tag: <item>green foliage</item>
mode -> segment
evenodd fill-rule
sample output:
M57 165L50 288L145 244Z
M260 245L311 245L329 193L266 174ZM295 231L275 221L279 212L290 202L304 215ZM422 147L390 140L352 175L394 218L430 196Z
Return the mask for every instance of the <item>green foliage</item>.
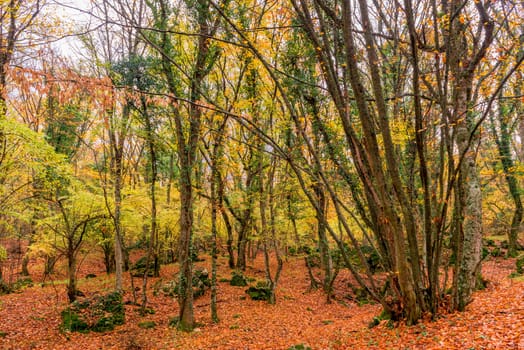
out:
M113 78L117 84L129 87L136 88L141 91L150 91L158 85L158 80L156 79L152 70L155 66L160 64L154 57L145 57L133 54L116 63L110 68L114 75Z
M232 273L232 277L230 281L230 285L235 286L247 286L248 284L246 277L245 277L241 271L233 271Z
M488 248L483 246L482 249L482 260L486 259L490 254L490 252ZM453 260L450 262L453 263L455 262L455 255L453 255Z
M489 238L484 238L483 241L484 245L488 247L495 247L496 245L495 246L495 241L493 239Z
M385 310L383 310L379 316L373 317L373 318L368 325L369 328L372 328L380 324L380 322L384 320L388 320L388 329L390 325L390 320L392 326L393 324L391 317L391 314L389 313Z
M377 252L376 249L368 245L362 245L361 250L364 255L366 259L366 261L372 272L375 272L380 270L381 268L381 264L380 257Z
M77 180L72 180L68 188L68 193L48 201L46 208L41 211L41 218L36 220L36 234L34 243L29 247L31 255L40 256L50 256L65 255L72 248L76 256L84 240L95 239L95 235L100 234L97 223L104 221L109 226L108 219L105 215L106 210L103 197L99 194L90 192L89 189Z
M77 301L61 312L62 322L61 329L66 331L87 332L91 330L97 332L112 331L116 325L122 325L125 321L125 310L122 301L122 297L120 293L114 292L106 295L80 301Z
M13 283L8 283L4 280L0 280L0 295L12 293L23 289L27 287L31 287L33 286L33 282L31 278L21 278L19 279Z
M301 344L294 345L288 348L288 350L312 350L312 348L308 346L301 343Z
M382 265L379 254L375 248L369 245L364 244L359 247L360 251L372 273L382 270ZM349 257L350 261L354 266L358 267L363 270L364 267L359 256L358 250L354 248L350 248L348 245L344 245L345 252ZM345 265L342 256L342 252L338 249L333 249L331 253L333 261L341 266Z
M11 293L13 291L11 287L8 283L1 279L0 280L0 295L7 294Z
M356 300L359 306L366 305L364 304L369 304L371 300L369 294L366 289L359 287L360 288L355 288L353 291L355 300Z
M33 286L33 282L31 278L27 277L28 278L21 278L19 279L13 284L12 289L15 290L19 290L23 289L27 287L31 287Z
M142 256L142 257L138 259L132 267L130 268L134 277L141 277L145 274L147 260L147 256ZM150 261L150 264L148 272L148 277L152 277L154 273L152 261Z
M56 106L61 109L61 116L49 119L45 133L46 141L52 146L58 154L62 154L71 159L78 149L79 144L79 137L78 130L81 126L81 124L86 122L87 118L86 114L78 105L72 104L64 104L66 105Z
M491 256L495 257L499 257L502 256L501 248L499 247L494 247L491 251L491 253L490 251Z
M26 209L32 206L38 206L37 201L43 197L55 193L63 187L64 180L72 176L71 167L67 164L63 155L56 154L53 148L46 142L41 134L35 132L25 125L11 118L0 118L0 130L7 146L0 162L0 210L2 214L1 223L5 232L15 232L15 223L24 222L29 223L32 219L33 211ZM28 196L27 190L32 191Z
M200 268L194 270L192 282L193 295L196 299L201 296L209 289L211 285L211 281L209 278L209 272L205 269ZM177 296L179 292L180 287L179 282L175 281L169 281L161 288L165 295L173 296Z
M179 323L179 318L180 317L177 316L169 318L168 322L168 326L171 327L177 327Z
M194 271L192 283L193 289L193 293L195 298L199 297L203 295L207 289L209 289L211 285L211 280L210 282L208 271L205 269L197 269Z
M152 329L156 327L156 323L153 321L143 321L138 324L139 327L143 329Z
M86 321L72 308L69 307L61 312L62 323L60 327L61 330L64 331L76 332L85 333L89 332L89 327Z
M262 281L261 281L256 284L256 286L250 286L246 291L246 292L250 297L253 300L262 300L267 301L270 299L271 295L271 290L266 282Z
M7 260L8 256L7 250L1 245L0 246L0 263L6 260Z
M142 316L148 314L152 315L156 313L155 309L151 308L142 308L144 309L140 309L140 313Z
M308 253L306 257L306 261L309 267L311 268L320 267L321 263L320 255L317 249L316 251Z
M516 272L520 274L524 274L524 255L520 255L516 260Z

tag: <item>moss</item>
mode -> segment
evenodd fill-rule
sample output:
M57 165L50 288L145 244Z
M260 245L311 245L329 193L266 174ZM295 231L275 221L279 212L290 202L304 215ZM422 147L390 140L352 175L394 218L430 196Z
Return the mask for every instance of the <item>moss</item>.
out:
M168 325L170 327L177 327L179 322L179 318L180 317L177 316L169 318Z
M147 257L143 256L136 261L130 269L132 271L132 275L135 277L142 277L144 274L146 269L147 261ZM150 264L148 272L148 277L152 277L154 273L153 269L152 268L152 263L150 260Z
M74 310L70 308L67 308L61 312L62 323L60 327L62 331L78 332L83 333L88 333L90 328L89 326L82 316L81 316Z
M250 297L253 300L262 300L269 301L271 295L271 291L267 283L263 282L259 282L256 286L252 286L247 289L246 292Z
M495 240L494 240L490 238L484 238L483 241L484 245L488 247L495 247Z
M496 242L500 242L507 241L507 236L505 235L493 235L484 237L485 242L491 241Z
M113 330L115 326L123 324L125 320L125 311L121 294L116 292L102 296L74 302L71 306L62 311L62 322L61 329L69 331L83 332L87 332L91 330L97 332L104 332Z
M524 255L520 255L516 260L516 272L520 274L524 274Z
M518 276L511 278L515 281L520 282L524 282L524 275L518 275Z
M495 257L499 257L502 256L502 253L500 248L498 247L494 247L496 248L493 248L491 252L490 251L491 256Z
M122 325L125 321L125 311L124 306L122 300L122 296L119 292L114 292L101 297L94 307L105 313L110 313L112 314L111 318L114 325Z
M301 343L302 344L292 345L292 346L287 349L289 350L312 350L312 348L308 346Z
M211 285L211 281L209 278L209 274L207 270L202 268L200 269L195 269L192 280L193 294L194 298L197 298L201 296L209 289ZM162 288L163 294L170 296L177 296L179 292L179 282L175 281L168 281Z
M152 308L143 308L145 309L140 309L140 314L143 315L149 314L152 315L156 313L156 311Z
M113 330L115 326L114 321L112 317L103 317L99 319L98 319L95 324L90 329L96 332L104 332Z
M143 329L152 329L156 327L156 323L153 321L143 321L138 324L139 327Z
M490 254L490 252L488 248L484 247L482 247L482 260L485 260ZM455 262L455 255L453 255L453 261L451 262L451 258L450 261L451 263L456 263Z
M369 322L368 327L368 328L372 328L380 324L380 322L384 320L388 320L387 327L389 328L393 326L392 316L391 313L386 310L383 309L380 315L375 317Z
M8 284L4 281L0 279L0 295L4 294L8 294L12 292L13 291L10 285Z
M244 276L242 272L238 271L234 271L232 274L232 279L231 277L230 285L235 286L247 286L248 284L246 277Z

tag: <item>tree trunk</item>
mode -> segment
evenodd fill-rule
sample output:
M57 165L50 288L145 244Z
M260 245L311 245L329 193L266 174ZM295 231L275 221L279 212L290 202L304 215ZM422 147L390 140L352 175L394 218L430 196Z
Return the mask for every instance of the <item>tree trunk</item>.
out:
M324 290L327 294L327 300L330 301L331 292L330 288L333 275L333 267L325 225L326 219L327 202L325 194L320 183L313 184L313 189L318 201L319 210L316 212L317 220L318 243L321 261L321 265L324 272L324 279L322 285Z
M76 287L76 260L74 252L68 251L67 257L68 269L67 267L68 278L67 293L69 302L72 303L76 300L76 296L77 292ZM73 243L70 242L71 247Z
M228 258L228 265L232 270L235 266L235 261L233 245L233 229L231 223L223 205L223 183L221 180L219 192L219 202L221 214L226 227L227 235L227 242L226 242L229 260Z
M495 139L501 162L510 194L514 203L514 210L510 228L508 235L508 256L513 257L517 255L518 241L518 235L520 230L520 226L523 218L523 206L520 194L520 186L518 181L514 174L514 170L515 163L511 151L511 136L507 120L508 116L506 114L502 99L499 99L499 107L498 116L500 135L497 129L492 116L491 120L492 128L492 133Z
M179 314L179 329L186 331L192 330L194 326L193 299L192 279L193 275L192 271L191 250L192 228L193 216L192 201L191 171L188 165L181 163L181 172L179 188L180 190L180 226L179 241L178 256L180 267L179 288L178 301L180 309Z
M208 2L204 0L198 0L196 5L198 29L199 34L197 39L195 63L190 81L190 95L189 116L186 123L185 119L180 113L177 105L173 107L173 118L175 126L180 173L179 185L180 199L180 208L178 258L180 266L178 298L179 310L179 321L178 328L185 331L193 330L194 324L192 278L192 263L191 259L193 220L193 195L192 190L194 173L196 169L197 150L199 146L202 117L202 111L198 103L202 95L203 80L209 72L217 56L213 56L210 52L211 42L208 38L213 36L218 26L218 21L210 25L211 16ZM159 18L162 31L161 42L159 46L162 51L162 67L165 74L170 92L174 96L179 96L180 87L174 75L172 64L168 56L172 51L172 43L168 35L168 28L170 9L170 2L163 0L159 2Z
M217 166L219 153L215 149L219 146L215 143L213 155L213 159L211 159L211 211L211 231L212 235L211 240L211 256L212 260L211 277L211 317L214 323L218 323L219 319L217 309L217 213L219 205L217 191L218 183L220 180L220 176Z
M454 279L454 283L457 288L454 292L453 307L459 310L464 310L466 306L471 300L472 294L476 287L481 267L482 227L482 196L476 160L477 155L476 146L480 136L472 134L474 125L471 94L474 72L481 59L485 54L493 39L493 22L488 16L482 3L475 3L484 33L482 40L476 52L471 53L465 40L467 28L465 24L457 19L462 15L463 3L459 0L454 0L449 5L449 12L453 13L454 19L451 23L449 35L447 39L449 54L449 64L453 80L453 113L451 123L454 127L455 133L455 141L459 154L462 159L459 165L458 190L458 199L460 207L458 233L464 237L458 243L455 253L457 258Z
M122 181L122 156L120 152L116 152L114 160L114 202L115 207L114 210L113 221L115 230L114 245L115 269L115 290L121 294L123 290L122 284L123 270L123 245L121 227L121 209L122 197L121 193Z

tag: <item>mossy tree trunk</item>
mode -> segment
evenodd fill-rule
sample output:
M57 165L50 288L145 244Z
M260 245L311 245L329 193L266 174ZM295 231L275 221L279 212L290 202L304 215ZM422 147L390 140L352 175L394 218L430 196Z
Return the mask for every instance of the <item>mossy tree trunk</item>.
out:
M454 125L455 143L460 156L458 174L456 199L458 202L459 216L455 248L456 261L454 279L453 308L464 310L466 305L471 301L472 294L476 287L481 266L482 230L482 196L478 171L476 162L479 137L476 133L473 109L473 102L472 88L475 70L486 53L493 39L494 23L489 17L483 4L479 3L475 5L480 19L483 36L472 52L466 39L468 30L466 22L459 20L463 9L463 2L459 0L449 2L447 10L453 14L448 34L445 38L453 87L451 125Z
M496 143L500 159L508 188L514 204L514 210L510 228L508 234L508 255L512 257L516 256L518 245L518 236L523 217L524 210L520 193L521 193L519 182L515 175L515 162L511 151L512 141L511 129L509 125L509 121L512 111L509 105L503 103L503 93L501 93L497 113L498 128L496 124L495 119L491 114L491 130Z
M218 57L219 50L212 50L212 42L208 39L213 37L217 30L219 21L213 19L208 2L204 0L197 0L193 6L187 9L194 14L197 24L197 41L195 47L195 57L190 76L188 116L182 116L182 109L177 106L172 107L172 117L175 127L177 152L180 172L179 180L180 208L178 252L178 260L180 265L178 302L179 306L179 329L190 332L194 327L193 296L192 283L193 273L191 257L193 224L193 204L194 200L193 183L197 168L196 159L200 143L202 116L202 109L199 104L203 91L205 78L209 73ZM156 24L161 31L159 44L154 48L159 50L162 58L162 70L166 78L170 94L175 98L181 96L182 89L179 85L176 71L177 67L173 65L174 45L169 33L169 27L173 24L172 20L173 10L169 1L163 0L158 0L149 5L159 7L155 11L158 17Z

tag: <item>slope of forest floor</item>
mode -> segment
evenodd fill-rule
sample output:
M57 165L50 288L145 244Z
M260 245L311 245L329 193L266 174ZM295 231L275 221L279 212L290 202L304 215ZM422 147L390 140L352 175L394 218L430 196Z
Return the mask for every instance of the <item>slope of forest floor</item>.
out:
M212 324L209 308L209 291L195 301L195 316L200 325L191 333L180 332L169 326L169 319L177 315L177 300L152 291L160 285L157 278L149 281L148 305L156 312L141 317L136 306L126 305L126 323L107 333L64 333L60 331L60 313L67 305L64 280L55 279L53 283L38 283L17 293L0 296L0 349L259 349L287 349L294 345L303 344L316 349L524 349L524 280L511 279L507 276L515 270L515 260L501 258L484 262L483 275L489 282L486 289L475 293L474 299L465 312L442 315L436 322L424 321L412 327L401 324L391 330L384 321L374 328L368 328L369 322L380 313L380 305L359 305L347 298L349 275L342 271L335 287L335 300L328 305L321 291L307 292L309 285L308 275L303 259L291 258L285 263L277 294L277 305L271 305L246 298L245 287L233 287L224 281L232 276L225 258L219 258L219 281L218 302L220 323ZM81 266L79 277L95 272L99 277L79 280L79 289L88 296L112 290L113 276L104 274L103 266L88 259ZM254 260L245 275L258 279L264 279L263 262L262 258ZM163 282L172 279L176 269L176 264L162 267L161 276ZM138 324L144 321L155 321L155 329L141 329ZM127 276L125 300L132 300L129 276ZM33 278L42 277L40 265L32 266ZM196 264L209 268L206 261ZM141 285L141 279L135 279L135 286Z

